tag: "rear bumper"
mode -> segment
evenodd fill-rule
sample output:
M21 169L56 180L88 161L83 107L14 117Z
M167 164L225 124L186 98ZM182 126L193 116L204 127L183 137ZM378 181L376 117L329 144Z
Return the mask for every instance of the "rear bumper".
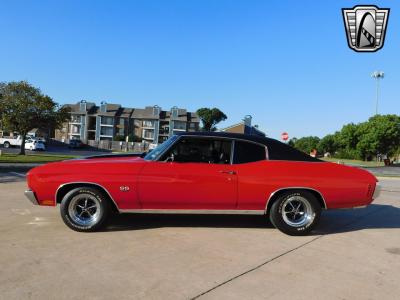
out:
M378 197L379 197L379 196L381 192L381 187L378 181L376 184L376 185L372 198L375 199Z
M26 190L24 193L25 195L30 201L31 202L35 205L39 205L39 204L36 197L34 192L31 190Z

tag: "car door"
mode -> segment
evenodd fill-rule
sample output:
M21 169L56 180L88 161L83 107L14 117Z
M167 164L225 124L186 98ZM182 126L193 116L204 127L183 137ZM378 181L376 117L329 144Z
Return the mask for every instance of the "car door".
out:
M267 159L267 149L265 145L249 141L241 140L235 140L234 145L234 150L232 170L237 174L238 190L238 209L245 210L264 210L268 195L273 191L271 189L274 184L274 177L273 170L268 166L269 162Z
M144 166L139 177L138 188L141 205L145 209L235 209L237 202L237 182L236 175L231 169L231 157L232 141L227 139L187 136L182 136L156 161L148 161Z

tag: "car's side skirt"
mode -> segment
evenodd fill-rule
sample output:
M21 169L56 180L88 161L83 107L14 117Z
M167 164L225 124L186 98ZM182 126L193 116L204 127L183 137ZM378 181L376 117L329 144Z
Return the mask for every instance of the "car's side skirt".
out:
M197 210L177 209L120 209L119 212L122 213L138 213L161 214L228 214L251 215L264 215L266 211L262 210L211 210L201 209Z

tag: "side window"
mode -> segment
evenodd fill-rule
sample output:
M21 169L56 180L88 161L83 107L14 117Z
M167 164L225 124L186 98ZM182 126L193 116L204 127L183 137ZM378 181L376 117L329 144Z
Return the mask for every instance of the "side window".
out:
M235 164L239 164L259 161L264 160L266 160L266 151L265 146L249 142L235 141L234 152L234 156L233 163Z
M163 161L170 161L186 163L191 162L202 163L225 164L230 164L231 148L231 141L222 140L216 139L199 138L187 137L183 137L160 159Z

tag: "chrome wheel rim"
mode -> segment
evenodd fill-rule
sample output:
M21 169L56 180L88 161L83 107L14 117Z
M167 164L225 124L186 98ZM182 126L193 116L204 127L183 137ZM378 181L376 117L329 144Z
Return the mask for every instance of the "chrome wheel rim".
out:
M94 196L89 194L81 194L74 197L71 201L68 208L69 215L76 224L83 226L90 226L96 223L100 217L101 212L100 203L98 199Z
M315 215L311 205L307 199L303 197L299 196L291 196L284 201L282 205L282 216L285 223L293 227L301 227L309 224L313 222Z

